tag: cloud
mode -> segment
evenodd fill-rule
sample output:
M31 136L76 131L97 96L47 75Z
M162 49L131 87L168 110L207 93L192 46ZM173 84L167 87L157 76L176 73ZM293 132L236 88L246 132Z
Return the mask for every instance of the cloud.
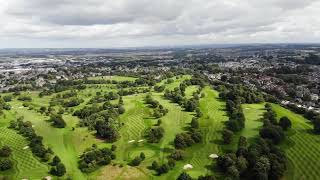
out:
M318 18L320 14L320 2L313 0L209 0L185 0L181 1L171 0L152 1L148 0L64 0L11 0L0 2L0 47L4 47L8 44L18 46L23 42L33 47L54 46L79 47L105 47L128 46L169 45L180 44L219 43L284 42L320 42L320 24Z

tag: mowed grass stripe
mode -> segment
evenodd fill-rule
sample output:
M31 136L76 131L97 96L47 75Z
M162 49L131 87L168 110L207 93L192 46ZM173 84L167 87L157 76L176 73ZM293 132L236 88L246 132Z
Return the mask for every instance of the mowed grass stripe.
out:
M221 138L221 131L224 127L224 123L227 119L226 113L224 112L225 106L225 102L218 99L219 95L217 91L213 90L209 87L205 87L202 92L205 94L205 97L200 100L200 108L203 114L199 121L201 131L203 135L203 142L190 148L187 152L193 154L193 156L190 162L194 167L194 169L190 171L190 174L196 177L200 175L203 175L207 173L211 173L211 171L206 169L205 166L210 165L212 161L209 157L210 154L217 154L221 153L221 151L218 143Z
M284 144L283 146L285 149L288 157L292 165L292 168L288 170L287 175L288 177L292 177L294 179L312 179L317 180L320 176L320 172L318 171L320 168L320 162L319 164L320 158L319 153L320 145L320 136L312 133L312 126L308 120L301 116L293 112L278 105L273 104L273 109L276 113L278 118L286 116L292 121L292 135L290 135L288 141L294 142L289 145Z
M48 171L48 167L45 165L39 162L39 160L35 158L30 150L31 149L22 149L28 145L28 144L24 137L16 133L16 131L3 127L1 128L0 129L0 138L1 144L5 144L9 146L13 150L12 155L13 153L13 159L15 162L15 166L14 170L15 172L13 176L16 177L13 179L20 179L24 178L33 179L40 179L46 176Z

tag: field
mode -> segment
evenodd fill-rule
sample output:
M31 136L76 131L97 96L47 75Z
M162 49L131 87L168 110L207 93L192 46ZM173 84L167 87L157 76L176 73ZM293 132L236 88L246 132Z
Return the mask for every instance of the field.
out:
M287 174L288 179L317 179L320 177L320 173L318 170L320 167L320 162L319 164L320 159L319 152L320 146L319 141L320 143L320 136L312 133L313 126L310 122L303 117L297 114L293 113L293 112L282 107L274 104L273 109L276 113L279 119L283 116L287 116L292 122L292 129L287 143L283 145L285 149L290 162L290 168Z
M272 104L272 109L276 112L278 120L279 119L284 116L287 116L292 122L292 129L287 133L288 137L285 142L280 145L285 151L289 160L288 165L288 170L285 175L285 179L317 179L320 175L318 169L320 168L318 152L320 148L320 136L312 134L312 124L302 116L295 113L276 104ZM243 108L246 119L246 128L240 133L247 137L253 137L258 134L258 129L262 124L262 122L258 120L262 117L260 116L264 111L264 104L247 104L242 106Z

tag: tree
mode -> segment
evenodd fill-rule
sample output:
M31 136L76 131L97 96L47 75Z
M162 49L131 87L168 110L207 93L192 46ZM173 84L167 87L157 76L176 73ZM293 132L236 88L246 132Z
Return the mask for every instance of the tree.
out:
M53 160L52 161L51 165L54 166L58 165L61 161L59 157L58 156L54 156Z
M164 129L161 127L153 127L155 128L151 128L148 132L147 137L148 135L148 141L152 143L158 143L160 141L164 134Z
M227 129L224 129L222 133L223 142L226 144L230 144L232 140L233 134L233 132Z
M131 162L130 165L133 166L138 166L141 162L142 160L140 156L135 157Z
M66 123L62 117L62 115L60 114L52 114L50 117L50 121L54 124L52 125L58 128L64 128L66 125Z
M64 165L65 164L59 163L58 163L56 167L56 175L58 176L62 176L66 173L66 169Z
M195 110L196 112L196 117L201 117L203 115L200 109L200 108L197 107Z
M12 151L10 147L5 145L6 146L3 146L0 150L0 157L9 157L10 156Z
M118 108L118 110L119 114L123 114L125 111L125 109L121 104Z
M270 169L270 163L268 158L264 157L260 157L256 163L253 168L254 172L255 179L266 180L268 180L268 173Z
M195 128L195 129L199 128L199 123L197 118L195 117L193 117L191 123L191 128Z
M259 133L262 138L266 138L272 140L273 143L278 144L285 138L285 135L282 128L280 126L276 126L272 125L271 126L263 127L260 131Z
M236 166L232 165L234 166L231 166L227 168L227 173L226 171L227 176L233 179L239 179L239 172Z
M280 118L279 123L279 124L283 129L284 130L288 130L286 129L291 128L292 124L290 119L289 118L285 116L285 117Z
M143 161L145 159L145 155L142 151L140 154L140 157Z
M157 170L159 167L159 165L157 161L153 161L151 167L153 170Z
M192 180L191 176L185 172L182 172L177 179L178 180Z
M13 165L12 161L6 158L2 159L0 159L0 171L4 171L12 168L13 166Z
M181 160L183 160L184 154L182 150L175 150L170 154L170 158L171 158L178 161Z
M314 131L316 134L320 134L320 116L318 116L313 120L314 130Z

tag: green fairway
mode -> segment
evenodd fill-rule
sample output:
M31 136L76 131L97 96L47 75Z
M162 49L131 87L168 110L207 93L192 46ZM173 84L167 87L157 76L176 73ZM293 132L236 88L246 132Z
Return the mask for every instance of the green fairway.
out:
M320 176L320 172L317 170L320 169L320 158L319 154L320 144L319 145L320 140L320 136L312 133L313 126L310 122L300 115L296 114L295 113L280 106L275 104L272 105L274 111L276 112L278 119L286 115L292 122L292 129L287 143L283 145L285 149L290 162L288 171L286 174L287 179L318 179Z
M263 123L261 118L262 118L264 111L265 113L264 104L243 104L242 106L243 112L245 116L246 121L245 122L245 127L241 132L240 134L250 140L258 136L259 136L259 129L262 127Z
M190 99L193 95L193 93L197 91L199 88L199 86L195 85L191 85L193 86L188 86L185 91L185 94L186 98Z
M1 127L0 130L0 144L3 145L9 145L9 147L13 150L12 154L14 154L12 158L15 164L13 171L6 172L2 175L7 175L15 179L29 178L30 179L39 179L48 175L48 167L44 164L40 163L38 159L35 158L30 150L31 149L26 149L28 143L27 142L24 137L21 136L17 134L15 130L8 129L5 127Z
M208 87L205 87L202 92L205 94L205 97L200 100L200 108L203 114L199 121L200 125L200 129L203 135L203 142L199 144L193 146L187 150L187 154L192 157L187 162L193 165L195 168L187 172L194 177L198 177L200 175L204 175L213 172L205 167L210 165L213 160L208 157L212 154L216 154L218 155L222 153L220 147L221 131L224 127L224 123L228 118L224 110L225 108L225 102L218 99L220 93Z

